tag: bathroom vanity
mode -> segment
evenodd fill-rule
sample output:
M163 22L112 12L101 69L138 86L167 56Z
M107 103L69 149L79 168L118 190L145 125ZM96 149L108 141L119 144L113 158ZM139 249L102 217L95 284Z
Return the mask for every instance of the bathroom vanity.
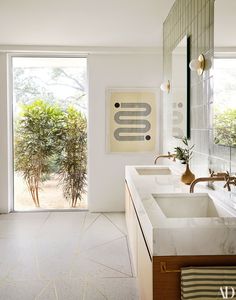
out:
M181 183L179 170L168 166L126 166L126 191L125 208L129 242L133 263L133 272L138 277L141 299L146 300L152 299L163 300L180 300L180 271L182 267L197 266L236 266L236 196L226 191L212 191L206 187L200 185L196 186L194 195L189 193L189 187Z

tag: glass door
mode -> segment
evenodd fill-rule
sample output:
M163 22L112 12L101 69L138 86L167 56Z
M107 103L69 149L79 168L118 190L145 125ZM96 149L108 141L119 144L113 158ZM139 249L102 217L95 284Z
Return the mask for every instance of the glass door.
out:
M88 106L87 83L87 59L70 57L26 57L18 56L12 58L13 84L13 132L14 154L14 211L49 209L67 209L74 208L83 209L87 208L87 126Z

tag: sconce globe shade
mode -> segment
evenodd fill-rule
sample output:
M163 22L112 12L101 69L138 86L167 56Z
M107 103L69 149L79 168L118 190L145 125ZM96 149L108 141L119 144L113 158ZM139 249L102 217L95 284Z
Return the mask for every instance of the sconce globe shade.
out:
M197 71L200 67L200 61L199 63L198 59L194 59L190 62L189 66L192 71Z
M193 59L189 64L189 66L192 71L196 71L200 77L200 75L202 75L205 68L205 58L203 54L200 54L198 58L199 59Z
M160 89L164 92L165 92L169 93L170 91L170 81L168 80L167 82L163 82L160 87Z

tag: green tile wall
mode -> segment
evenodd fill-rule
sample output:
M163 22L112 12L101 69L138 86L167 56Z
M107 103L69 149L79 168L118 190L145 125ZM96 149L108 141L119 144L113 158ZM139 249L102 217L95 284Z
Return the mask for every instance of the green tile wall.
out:
M219 170L230 170L230 159L228 149L220 149L213 144L212 125L213 95L213 66L214 44L214 0L176 0L167 17L163 25L163 42L164 80L171 79L171 55L173 50L185 35L190 36L191 41L190 52L191 59L197 58L202 52L207 60L207 68L202 76L198 76L196 72L191 72L191 137L191 141L195 146L195 153L192 166L197 174L201 175L208 172L209 167ZM163 152L171 150L181 142L171 136L171 121L172 116L171 95L163 94Z

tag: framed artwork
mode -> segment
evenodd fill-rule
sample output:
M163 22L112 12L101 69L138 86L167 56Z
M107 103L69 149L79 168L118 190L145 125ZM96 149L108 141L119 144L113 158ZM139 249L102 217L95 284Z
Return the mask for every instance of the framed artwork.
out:
M140 88L138 89L125 89L111 88L106 90L106 120L107 150L110 152L152 152L156 150L157 114L157 96L157 89Z

